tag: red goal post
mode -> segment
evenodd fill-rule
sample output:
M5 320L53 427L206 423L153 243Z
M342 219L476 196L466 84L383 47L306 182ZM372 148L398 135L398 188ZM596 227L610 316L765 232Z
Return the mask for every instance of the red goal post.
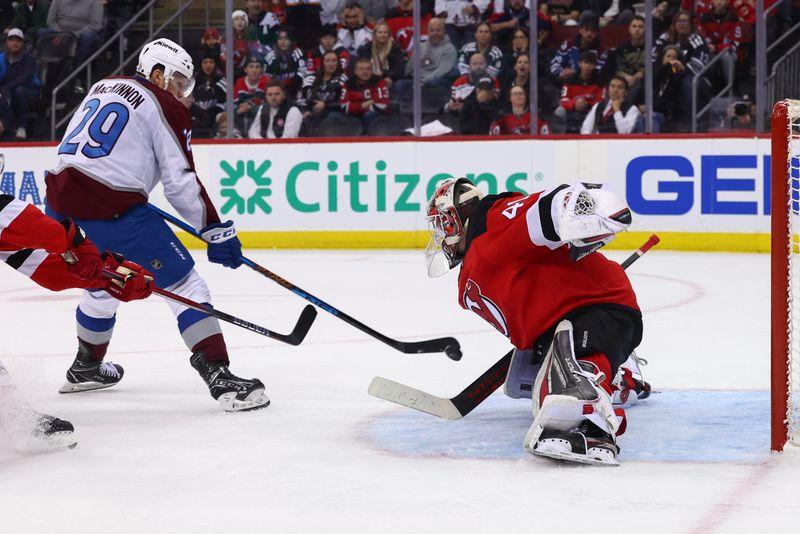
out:
M772 194L771 219L771 450L780 451L787 442L800 446L800 100L784 100L775 104L772 117L771 154L772 158L771 181Z

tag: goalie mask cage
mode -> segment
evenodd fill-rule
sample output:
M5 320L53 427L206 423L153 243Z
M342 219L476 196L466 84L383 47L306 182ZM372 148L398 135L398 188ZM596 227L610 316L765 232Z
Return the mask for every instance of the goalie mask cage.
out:
M787 442L800 446L800 100L784 100L776 104L773 109L771 143L772 164L771 267L772 271L771 296L771 448L779 452Z

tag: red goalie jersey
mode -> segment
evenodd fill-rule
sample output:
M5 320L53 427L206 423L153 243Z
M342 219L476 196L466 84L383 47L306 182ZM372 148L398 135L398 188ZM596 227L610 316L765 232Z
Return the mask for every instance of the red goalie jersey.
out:
M599 304L618 307L640 315L636 297L622 266L595 252L573 263L568 248L556 233L552 215L552 198L563 187L533 194L509 193L484 198L470 216L467 238L467 248L459 276L459 298L461 306L476 313L509 338L514 346L523 349L532 348L537 340L570 311Z

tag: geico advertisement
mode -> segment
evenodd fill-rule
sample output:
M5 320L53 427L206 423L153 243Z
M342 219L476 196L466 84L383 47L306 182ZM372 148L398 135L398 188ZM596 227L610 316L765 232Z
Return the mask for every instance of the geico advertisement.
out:
M436 183L451 176L467 176L489 194L510 190L529 193L574 180L606 182L626 199L635 214L635 230L739 232L760 233L769 231L770 158L768 140L699 138L690 140L654 139L529 140L282 144L196 144L192 147L198 174L223 217L234 219L241 230L424 230L424 206ZM56 147L0 147L5 162L0 191L38 205L44 201L44 172L56 163ZM164 208L168 204L158 189L150 199Z

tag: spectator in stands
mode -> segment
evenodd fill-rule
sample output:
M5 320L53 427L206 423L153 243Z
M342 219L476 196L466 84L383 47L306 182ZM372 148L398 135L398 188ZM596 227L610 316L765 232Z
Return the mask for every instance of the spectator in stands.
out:
M0 54L0 90L8 101L14 115L16 126L14 137L20 140L26 139L31 109L38 95L39 81L36 75L36 61L32 54L25 49L23 31L18 28L13 28L8 31L5 41L6 52Z
M95 52L101 41L101 32L103 28L103 8L101 0L52 0L47 19L47 28L40 30L40 37L44 34L49 34L55 32L72 32L79 38L73 62L75 68L80 66ZM78 77L75 86L76 93L86 90L81 86L80 77Z
M383 20L388 9L387 3L390 3L386 0L359 0L364 13L365 20L374 26L379 21Z
M487 21L490 25L492 33L495 39L495 44L504 52L510 50L513 38L516 30L521 29L529 30L530 11L525 5L524 0L506 0L498 5L502 5L501 10L497 11L498 3L494 4L495 11L488 17ZM549 20L545 22L549 25Z
M322 26L331 25L336 26L340 21L341 15L346 4L346 0L320 0L321 9L320 18Z
M308 50L314 47L318 41L322 26L321 17L321 12L322 8L319 0L286 0L286 11L287 17L286 24L292 31L293 35L297 36L298 43L301 49Z
M263 73L263 66L259 57L252 56L246 61L245 75L237 80L234 86L234 104L236 107L236 127L242 131L246 131L258 108L263 102L266 92L266 87L270 80L268 76Z
M734 69L738 56L738 50L743 34L742 24L737 16L729 6L728 0L712 0L712 9L699 17L699 33L705 38L710 55L724 54L718 62L723 77L727 83L733 82Z
M344 88L341 100L342 107L345 112L361 119L365 127L373 120L379 116L388 113L390 104L389 89L380 77L373 75L371 61L366 58L359 58L355 61L354 72L354 78L347 81Z
M658 38L654 45L656 53L660 55L667 45L673 45L678 46L682 55L682 63L684 68L684 74L681 80L681 89L680 96L683 109L688 110L692 109L692 83L695 77L703 70L710 60L708 48L703 37L694 30L690 13L679 9L669 30ZM698 104L697 109L701 109L710 96L710 86L707 79L703 76L697 83Z
M473 92L465 99L459 114L459 129L462 135L488 135L491 124L499 113L499 106L495 83L491 78L485 77L478 81Z
M519 54L516 59L513 70L513 76L506 78L501 84L501 102L507 103L512 88L517 87L521 87L528 95L530 91L530 60L528 55Z
M308 52L306 64L308 73L313 73L319 70L322 65L322 61L323 57L327 52L332 51L336 53L338 57L343 70L346 72L350 61L350 54L344 47L342 43L338 40L336 28L334 25L327 25L322 28L318 46Z
M338 31L338 38L348 52L353 56L357 55L357 50L365 44L372 41L373 31L372 25L366 23L361 5L357 2L350 2L345 7L342 15L344 22Z
M260 49L251 55L251 41L248 41L247 27L248 21L247 14L241 10L237 10L232 13L233 29L233 62L234 78L238 78L242 76L247 65L248 57L257 56L262 63L265 56ZM221 62L223 69L228 55L228 45L223 38L221 41ZM260 48L260 43L257 41L252 41L254 47Z
M498 77L502 67L503 55L499 48L492 44L492 30L490 24L483 22L476 26L475 33L475 41L465 44L460 50L458 62L458 68L461 75L466 74L470 71L469 66L469 59L473 54L480 53L484 58L487 64L486 70L488 74L494 78Z
M613 24L628 25L634 16L634 8L632 0L584 0L584 9L583 13L589 12L595 15L598 19L600 28L602 28L609 24Z
M195 87L192 94L194 98L190 111L193 121L193 135L198 138L210 136L213 130L217 114L225 109L226 99L226 80L219 72L217 64L217 57L211 53L201 59L200 68L196 77Z
M582 0L546 0L540 4L540 12L547 17L554 26L559 25L573 25L577 22L582 10Z
M307 74L306 63L303 53L300 48L294 45L287 30L281 29L278 33L278 37L275 48L266 56L266 74L272 79L277 79L283 82L289 94L296 95L302 85L303 80Z
M266 102L259 107L254 120L248 131L248 138L255 139L298 138L302 124L303 116L299 109L288 101L285 86L278 80L272 80L267 84L266 95Z
M742 130L755 130L757 109L755 104L751 102L748 95L744 95L742 100L732 103L727 110L727 116L730 122L731 129Z
M228 126L227 114L224 112L220 112L216 117L216 133L214 137L218 139L223 139L227 138ZM241 139L242 137L240 130L234 127L233 138L237 139Z
M627 134L633 132L640 114L638 107L630 103L627 97L628 87L625 79L614 75L608 85L607 97L594 105L584 120L580 130L581 134Z
M372 42L361 46L358 51L358 56L371 59L373 74L383 79L390 90L395 82L404 76L405 70L405 62L402 51L397 43L393 41L388 24L381 22L375 28Z
M500 85L496 78L492 78L487 74L486 67L486 62L482 54L476 53L470 57L470 73L459 76L454 82L451 87L451 99L445 106L445 111L452 113L456 113L460 112L464 102L472 93L478 81L488 78L493 81L496 90L500 90Z
M586 13L581 16L579 26L579 32L572 41L566 40L562 43L552 60L550 67L550 73L559 83L563 83L575 75L578 69L579 57L584 51L594 51L597 59L596 68L599 72L604 66L607 54L598 38L599 28L598 18L593 13Z
M457 49L474 40L476 27L489 4L489 0L436 0L434 10L435 16L445 18L445 29L452 42Z
M305 118L313 123L317 123L326 117L329 113L341 111L341 95L347 79L341 64L338 54L334 51L328 51L323 55L321 67L314 73L309 75L305 78L300 97L298 101L298 105Z
M388 11L385 16L385 21L389 26L394 40L401 48L407 59L411 52L413 45L413 0L399 0L398 5ZM425 13L424 10L421 16L420 26L422 32L421 41L424 41L424 37L427 29L432 18L432 13Z
M247 41L257 41L267 47L272 47L277 40L278 29L281 23L278 17L274 12L262 9L262 0L246 0L246 14L248 18L247 37Z
M420 59L422 84L430 86L449 87L453 78L456 74L457 52L445 30L445 25L443 19L434 16L428 23L427 30L428 36L427 40L421 42L421 52ZM406 65L406 76L413 76L413 64L410 60Z
M683 105L683 101L680 97L683 80L687 74L681 49L676 45L666 45L657 59L658 66L654 70L654 94L653 111L660 131L680 131L684 129L691 107L687 108Z
M555 115L563 119L567 125L567 132L572 133L578 132L587 114L595 103L602 99L604 90L596 69L597 61L595 51L587 50L580 53L578 64L579 71L566 81L562 89L562 96L559 107L555 111Z
M661 0L656 3L652 13L653 23L653 35L658 36L667 31L671 23L681 4L678 0Z
M21 29L31 41L34 41L39 31L47 27L47 20L50 4L50 0L23 0L16 4L12 23L12 27Z
M501 113L495 121L490 126L490 135L530 135L531 131L531 116L528 104L528 98L529 94L520 86L516 86L511 89L509 96L509 104L508 109L505 113ZM549 124L539 116L537 126L539 135L550 135Z
M640 104L643 98L644 61L645 55L644 46L645 20L643 16L637 14L628 25L630 39L618 47L612 52L615 75L624 79L629 87L628 100L633 103Z
M221 34L217 28L207 28L201 38L201 43L198 56L196 56L202 60L202 58L212 56L216 58L217 66L220 70L222 60L221 41L222 39Z

